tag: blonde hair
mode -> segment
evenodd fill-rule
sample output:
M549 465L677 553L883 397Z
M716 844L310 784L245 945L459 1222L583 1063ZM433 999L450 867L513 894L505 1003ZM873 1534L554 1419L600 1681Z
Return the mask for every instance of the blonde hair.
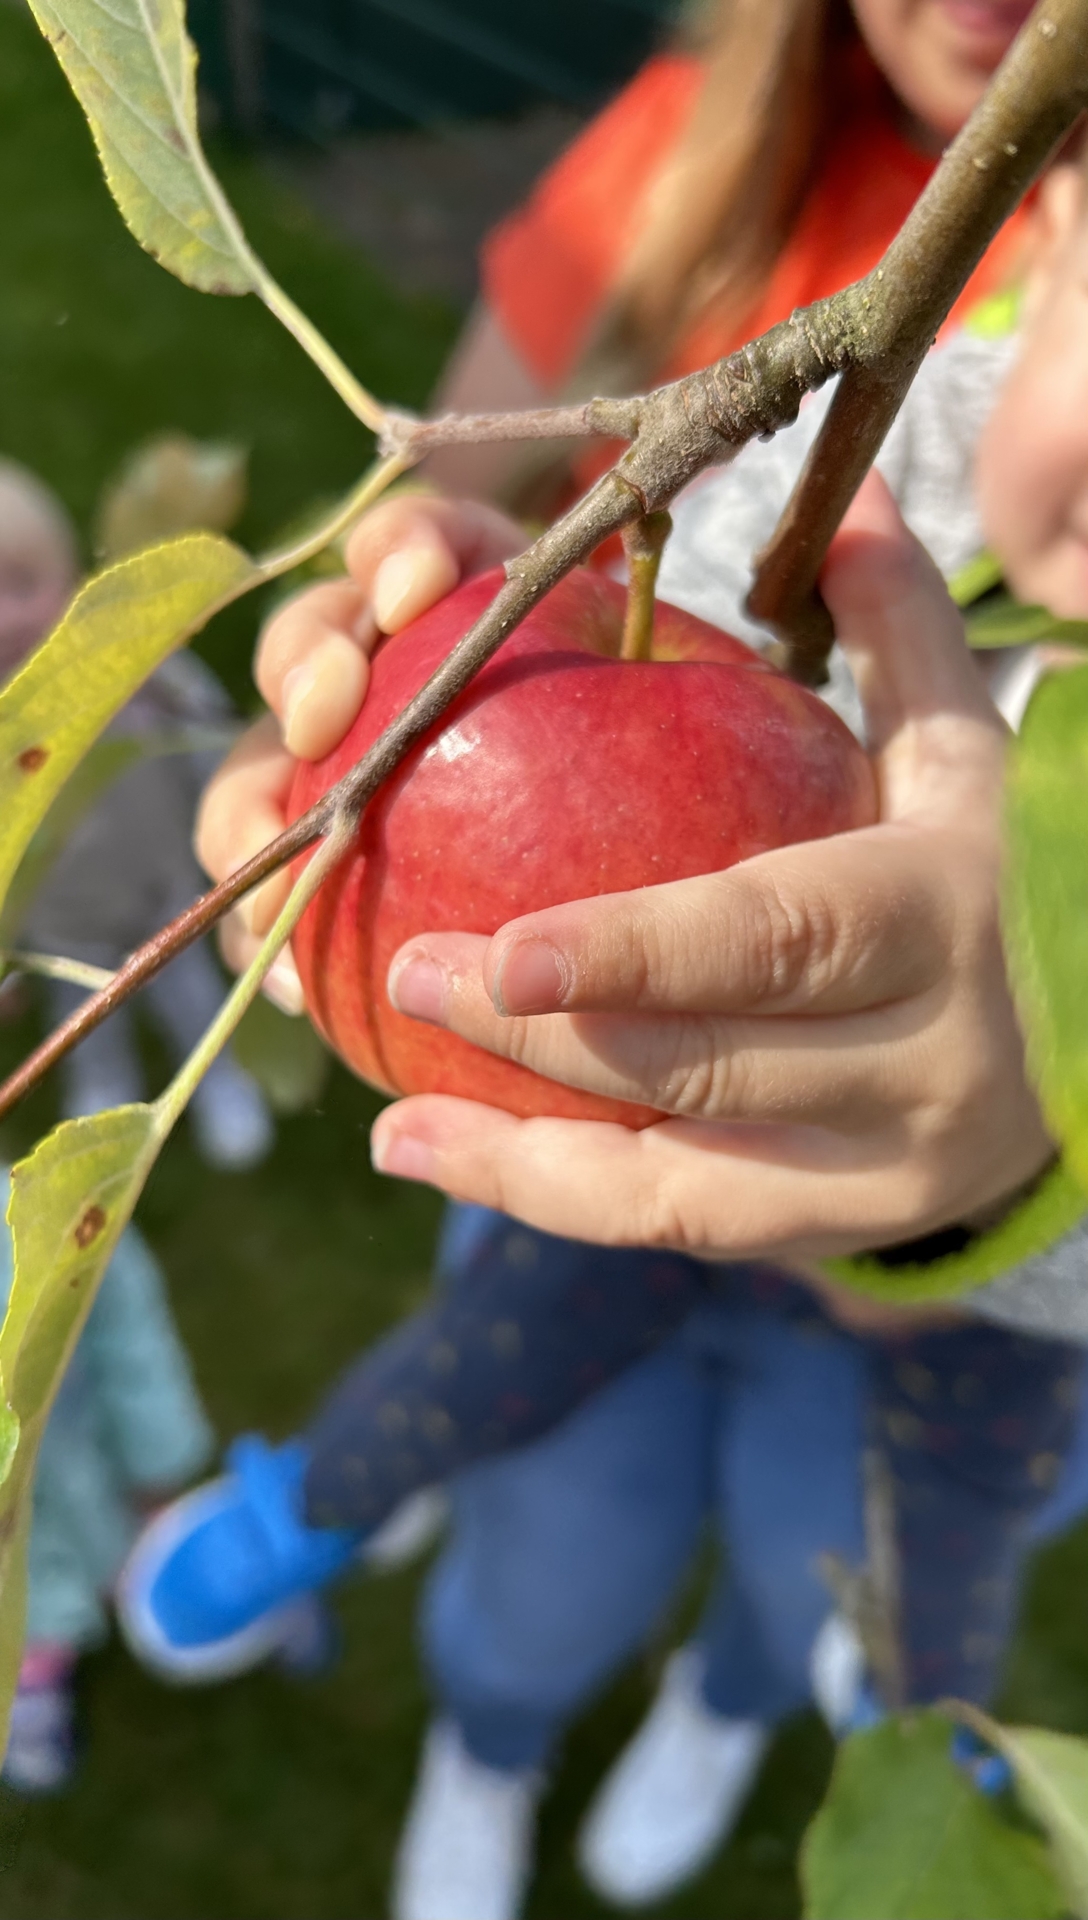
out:
M705 81L687 132L651 190L643 226L574 379L577 387L624 391L659 372L679 337L713 304L726 321L740 318L762 291L795 219L817 157L830 106L829 85L834 55L860 38L845 0L716 0L694 40L705 67Z

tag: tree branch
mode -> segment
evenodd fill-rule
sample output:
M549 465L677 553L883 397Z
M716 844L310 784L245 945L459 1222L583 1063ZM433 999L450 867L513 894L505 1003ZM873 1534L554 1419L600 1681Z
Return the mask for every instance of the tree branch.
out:
M468 415L448 414L426 422L404 412L388 409L379 449L385 454L406 455L415 461L437 448L453 445L540 439L570 439L588 437L631 439L637 431L639 398L624 399L592 398L580 404L523 411Z
M806 684L822 684L833 639L830 618L816 590L818 574L833 535L880 446L937 331L998 230L1088 104L1088 10L1081 0L1039 0L976 110L944 158L876 272L857 285L863 292L849 365L773 537L759 557L747 608L754 618L774 628L787 643L786 669Z
M1088 0L1041 0L982 101L878 267L861 282L796 313L755 341L706 369L632 400L595 399L575 407L417 422L406 415L388 416L388 453L404 468L431 447L456 441L601 435L631 440L615 467L505 570L508 577L490 606L360 762L310 811L229 878L209 891L136 953L0 1086L0 1118L63 1055L176 955L211 928L244 894L321 838L355 824L374 792L543 596L604 540L644 515L661 511L704 467L725 461L754 436L769 437L795 419L802 398L837 373L844 376L819 439L760 566L750 603L757 617L777 626L792 641L790 667L798 678L820 681L831 639L826 613L815 597L815 581L830 538L880 444L937 329L999 226L1088 102Z

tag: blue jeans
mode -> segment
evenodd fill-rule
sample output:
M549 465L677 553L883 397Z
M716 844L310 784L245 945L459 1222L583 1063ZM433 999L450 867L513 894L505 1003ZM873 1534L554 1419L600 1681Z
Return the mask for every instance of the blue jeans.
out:
M500 1768L539 1764L568 1720L651 1633L683 1579L709 1520L729 1548L697 1632L706 1661L704 1695L721 1714L776 1720L809 1700L809 1650L832 1601L817 1564L828 1549L855 1564L864 1557L858 1474L864 1412L864 1356L857 1344L832 1329L816 1308L776 1315L745 1297L699 1308L677 1336L598 1394L543 1441L463 1473L454 1487L455 1534L430 1583L423 1616L424 1651L439 1695L477 1759Z

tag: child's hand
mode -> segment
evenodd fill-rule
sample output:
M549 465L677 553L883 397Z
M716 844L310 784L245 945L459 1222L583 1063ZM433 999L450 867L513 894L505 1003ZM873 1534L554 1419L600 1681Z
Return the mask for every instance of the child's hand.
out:
M868 482L833 548L822 584L866 701L881 783L881 825L761 856L724 873L552 909L514 921L490 938L438 932L413 939L392 962L389 991L400 1008L573 1085L658 1106L670 1117L638 1134L611 1124L516 1118L464 1100L420 1095L385 1110L373 1130L376 1165L579 1239L807 1259L894 1242L973 1216L1033 1177L1052 1151L1024 1071L1022 1044L1006 982L997 921L1004 732L964 646L961 623L932 564L907 533L881 482Z
M348 579L309 588L281 607L262 633L256 656L255 679L272 712L248 731L220 768L204 794L197 829L197 855L214 880L227 876L283 831L295 760L323 758L347 732L362 705L369 676L369 653L380 634L397 632L464 579L521 549L525 538L515 524L488 506L406 494L374 509L358 524L347 544ZM228 963L238 971L249 962L286 898L291 878L282 871L248 896L225 922L220 936ZM268 978L270 994L290 1011L302 1010L301 990L289 953L282 954Z

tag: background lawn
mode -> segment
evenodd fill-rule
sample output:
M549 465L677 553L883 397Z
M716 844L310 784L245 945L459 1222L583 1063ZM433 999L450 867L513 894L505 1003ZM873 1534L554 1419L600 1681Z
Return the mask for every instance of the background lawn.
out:
M354 1585L340 1597L346 1656L334 1678L300 1687L269 1673L207 1693L168 1693L143 1676L115 1646L85 1664L85 1762L76 1790L59 1802L0 1810L0 1917L14 1920L377 1920L426 1706L413 1651L414 1573ZM315 499L346 486L366 460L366 438L292 344L252 300L213 300L184 290L138 251L111 209L81 117L27 16L0 1L0 452L27 460L57 487L86 532L100 486L135 440L168 426L240 440L252 449L251 502L240 536L259 543ZM438 1208L432 1196L373 1177L365 1150L374 1097L336 1071L317 1110L283 1123L273 1158L251 1176L216 1177L199 1165L183 1129L169 1147L140 1208L140 1221L163 1260L208 1403L224 1437L253 1425L278 1436L292 1430L347 1356L422 1298ZM372 389L404 404L422 404L456 328L457 316L436 301L403 297L247 161L220 156L229 189L258 248ZM785 1730L726 1858L664 1912L725 1920L767 1920L796 1913L793 1850L825 1782L830 1742L809 1716ZM1008 1706L1018 1716L1088 1732L1088 1534L1050 1554L1037 1577L1013 1663ZM529 1911L540 1920L601 1912L570 1867L572 1834L593 1784L642 1710L665 1640L576 1729L543 1822L542 1869ZM241 702L248 703L254 608L224 617L200 644ZM47 1089L4 1132L4 1154L14 1153L53 1117ZM0 1031L4 1071L33 1038L33 1017Z

